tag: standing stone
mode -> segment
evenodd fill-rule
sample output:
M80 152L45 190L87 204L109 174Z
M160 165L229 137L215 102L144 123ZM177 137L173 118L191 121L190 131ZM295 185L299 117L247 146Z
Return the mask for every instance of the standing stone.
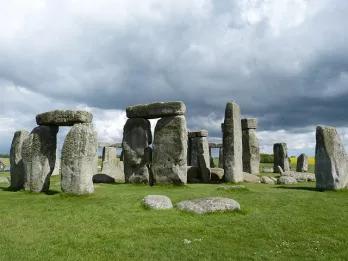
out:
M338 134L335 128L331 127L322 126L318 126L316 130L316 144L315 165L316 187L319 189L334 189L332 190L340 189L348 187L348 169L347 156L344 147Z
M308 158L306 154L301 154L297 159L297 164L296 171L299 172L308 172Z
M223 125L223 162L225 177L225 181L230 182L243 182L243 173L242 150L242 134L240 114L240 109L238 105L234 102L230 102L226 104L225 115L225 119Z
M246 119L242 119L242 130L243 152L243 171L249 173L253 174L257 174L261 171L259 171L260 161L260 154L259 143L258 139L256 135L257 121L257 119L253 118L250 118Z
M123 138L124 165L125 181L129 183L149 183L149 171L146 165L145 153L144 152L147 147L152 143L151 126L149 121L145 119L139 118L131 118L133 119L128 119L124 127Z
M61 171L61 187L64 192L71 194L81 195L82 194L89 194L94 192L93 181L92 182L93 175L97 173L98 164L97 151L98 146L97 139L97 135L92 124L75 124L66 136L62 150Z
M25 173L24 166L22 158L22 148L24 140L28 138L29 136L29 132L22 130L23 131L19 131L15 132L12 142L11 146L10 155L10 165L11 183L10 188L16 190L18 190L24 188L25 177Z
M57 155L56 158L55 167L53 171L52 176L56 176L60 175L61 169L61 160L59 156L58 155L60 154L55 154Z
M274 173L279 173L279 169L278 166L280 166L283 170L284 171L288 171L290 170L289 161L287 150L287 146L286 143L277 143L273 145L274 161L274 165L273 167Z
M50 178L55 166L56 156L57 134L59 128L55 126L39 126L34 128L30 135L24 141L22 147L22 156L25 172L25 189L34 192L45 192L49 190Z
M153 157L152 170L154 177L155 183L166 183L183 184L187 183L187 129L185 116L175 116L173 117L168 117L160 119L157 123L155 130L153 152Z
M218 163L219 168L223 168L223 148L222 145L219 149L219 165Z
M118 157L117 159L117 151L116 147L105 147L103 148L102 161L102 169L101 173L108 176L113 178L117 183L124 183L125 179L123 167L123 161L122 163Z

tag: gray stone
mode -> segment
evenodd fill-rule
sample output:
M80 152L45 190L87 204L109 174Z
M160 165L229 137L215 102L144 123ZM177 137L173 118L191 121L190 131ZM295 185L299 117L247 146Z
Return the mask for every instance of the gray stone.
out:
M143 200L143 202L144 206L148 208L160 210L161 209L169 209L173 208L173 205L171 201L167 196L159 195L147 195Z
M298 172L292 171L283 171L280 166L279 169L281 176L289 176L295 178L298 182L315 181L315 174L311 173Z
M252 174L243 172L243 181L249 183L260 183L261 181L260 182L260 177L257 176Z
M266 176L262 176L261 179L261 183L268 184L276 184L277 182L277 180L273 178Z
M57 110L53 111L47 112L40 114L39 113L36 117L36 121L38 125L59 126L71 126L78 123L91 123L93 118L93 116L90 112L84 111L62 110Z
M187 142L188 144L187 133L186 120L184 116L176 116L172 117L161 118L157 123L155 129L153 151L153 157L152 170L154 177L155 183L164 183L185 184L187 181Z
M257 119L255 118L245 118L247 119L242 119L241 122L242 130L251 129L257 129Z
M274 161L274 173L279 173L279 171L278 166L279 166L285 171L289 171L290 169L289 160L287 151L287 147L286 143L277 143L273 145Z
M187 183L199 183L201 182L200 175L199 167L195 166L187 166Z
M142 118L149 119L174 116L183 115L186 113L186 107L184 103L180 101L175 101L173 102L161 102L148 104L144 104L126 107L127 118Z
M98 149L97 136L92 124L75 124L66 136L62 150L61 171L61 187L63 192L76 195L89 194L94 192L93 177L97 172L98 167L97 147Z
M225 181L230 182L243 182L243 173L242 150L242 134L240 114L240 109L238 105L234 102L230 102L226 104L225 115L225 119L223 125L223 154L225 177Z
M10 181L8 177L6 177L0 176L0 182L1 184L10 185Z
M182 210L183 211L192 212L198 214L203 214L217 212L223 212L240 210L240 204L236 201L232 199L228 198L218 197L209 197L205 198L201 198L192 200L188 200L180 202L177 205L178 209Z
M61 171L61 160L59 156L56 156L55 168L54 169L52 173L52 176L56 176L60 175Z
M25 171L23 162L22 157L22 148L24 140L28 138L29 136L29 132L24 130L20 131L15 132L12 142L11 146L10 155L10 165L11 183L10 187L13 189L17 190L22 189L24 188L25 178Z
M211 181L214 182L222 182L224 179L224 169L222 168L213 168L209 169L211 170Z
M206 130L201 130L197 131L192 131L188 132L188 138L203 137L208 137L208 131Z
M24 185L25 189L34 192L45 192L49 190L50 178L55 166L56 156L57 137L58 127L54 126L39 126L34 128L28 137L23 141L22 148L22 157L25 173L25 180Z
M297 182L296 178L289 176L281 176L278 180L278 184L296 184Z
M316 143L315 164L316 186L318 189L327 190L325 189L332 190L342 189L348 187L348 168L347 155L341 140L335 128L326 126L318 126L316 130Z
M308 158L306 154L301 154L297 159L297 164L296 171L299 172L307 172L308 170Z
M210 180L210 163L209 146L208 142L207 137L198 137L194 136L194 137L189 138L189 145L190 147L189 152L190 150L189 161L192 167L193 166L199 167L200 177L201 181L204 182L209 182Z
M124 183L125 181L124 168L123 162L118 158L117 157L116 152L116 148L114 147L105 147L103 148L102 161L102 167L101 174L107 175L108 176L114 179L115 182L120 183Z
M273 173L274 171L273 167L262 167L262 172L265 173Z
M253 174L257 174L261 171L259 171L260 165L260 151L258 138L257 138L255 129L245 129L242 131L243 153L243 171L249 173Z
M128 183L145 183L145 184L149 182L149 170L146 165L147 161L145 153L145 150L152 142L151 126L149 121L145 119L137 118L132 119L128 119L124 127L123 138L124 171L125 177L125 181Z
M219 168L223 168L223 148L221 148L223 147L219 148L219 165L218 163Z
M114 178L108 175L104 174L95 174L93 177L93 183L114 183L116 182Z

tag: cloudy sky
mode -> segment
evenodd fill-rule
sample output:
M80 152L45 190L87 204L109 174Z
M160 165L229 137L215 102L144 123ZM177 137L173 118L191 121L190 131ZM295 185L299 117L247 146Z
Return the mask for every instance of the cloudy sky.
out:
M129 105L154 101L183 100L188 108L188 128L193 129L208 128L212 141L221 138L220 125L223 120L224 108L227 101L234 100L240 105L243 116L253 116L259 119L259 135L263 151L270 152L274 142L287 141L291 155L304 151L313 155L315 143L314 131L317 124L337 126L344 142L348 144L348 1L336 0L105 0L0 0L0 153L8 153L14 130L35 128L35 114L49 110L63 108L86 109L92 111L100 141L117 142L122 139L122 128L126 119L124 109Z

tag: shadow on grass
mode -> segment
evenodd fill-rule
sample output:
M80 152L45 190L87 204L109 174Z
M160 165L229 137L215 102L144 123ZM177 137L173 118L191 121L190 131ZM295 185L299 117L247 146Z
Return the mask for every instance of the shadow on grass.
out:
M299 187L287 186L277 186L273 188L282 189L298 190L314 191L318 192L322 192L325 190L321 190L314 187L307 187L303 186Z

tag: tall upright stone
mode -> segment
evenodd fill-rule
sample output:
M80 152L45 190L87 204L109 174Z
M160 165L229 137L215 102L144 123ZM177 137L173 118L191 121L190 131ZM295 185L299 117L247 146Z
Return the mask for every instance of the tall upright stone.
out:
M223 148L222 145L219 149L219 161L218 166L219 168L223 168Z
M210 150L208 141L207 136L208 136L208 132L204 130L200 131L194 132L189 132L188 135L190 147L189 152L190 150L190 160L191 166L196 167L198 167L199 172L200 176L200 180L203 182L209 182L210 180Z
M327 190L325 189L333 190L342 189L348 187L348 168L347 155L345 151L344 147L338 134L335 128L331 127L323 126L318 126L316 130L316 145L315 164L316 186L319 189Z
M124 127L123 138L123 149L125 181L129 183L149 183L149 171L146 165L147 163L145 157L144 151L152 142L151 126L149 120L141 118L132 118L128 119Z
M258 174L259 172L260 160L260 152L259 143L258 139L256 135L257 121L257 119L253 118L249 118L247 119L242 119L242 130L243 152L243 171L249 173L254 174Z
M306 154L302 153L302 154L298 156L297 161L296 171L299 172L308 172L308 156Z
M153 151L152 172L156 183L162 183L166 184L170 183L177 184L185 184L187 181L187 145L188 143L186 121L185 116L174 116L172 117L166 117L159 120L155 128Z
M243 182L243 173L242 150L242 134L240 113L240 109L238 105L234 102L228 102L226 106L225 113L225 119L223 125L223 162L225 177L225 181L230 182Z
M108 176L112 178L118 183L124 183L125 181L124 169L123 164L117 156L117 148L115 147L105 147L103 148L102 161L102 168L101 173Z
M86 123L82 123L80 124L75 124L66 136L62 150L61 169L61 187L63 192L76 195L89 194L94 192L94 188L92 179L93 175L97 173L98 160L97 153L98 144L97 141L97 135L92 124Z
M274 173L279 173L279 169L278 166L280 166L283 170L284 171L289 171L290 169L289 159L288 156L287 147L286 143L277 143L273 145L274 161L274 165L273 167Z
M22 158L22 148L24 140L28 138L29 136L29 132L24 130L20 130L22 131L16 131L13 138L11 146L10 155L10 166L11 183L10 188L16 190L23 189L24 187L25 177L25 173L24 166Z
M56 126L39 126L34 128L30 135L23 141L22 150L22 157L24 166L25 174L25 189L34 192L45 192L49 190L50 178L55 166L56 156L57 137L58 127Z

